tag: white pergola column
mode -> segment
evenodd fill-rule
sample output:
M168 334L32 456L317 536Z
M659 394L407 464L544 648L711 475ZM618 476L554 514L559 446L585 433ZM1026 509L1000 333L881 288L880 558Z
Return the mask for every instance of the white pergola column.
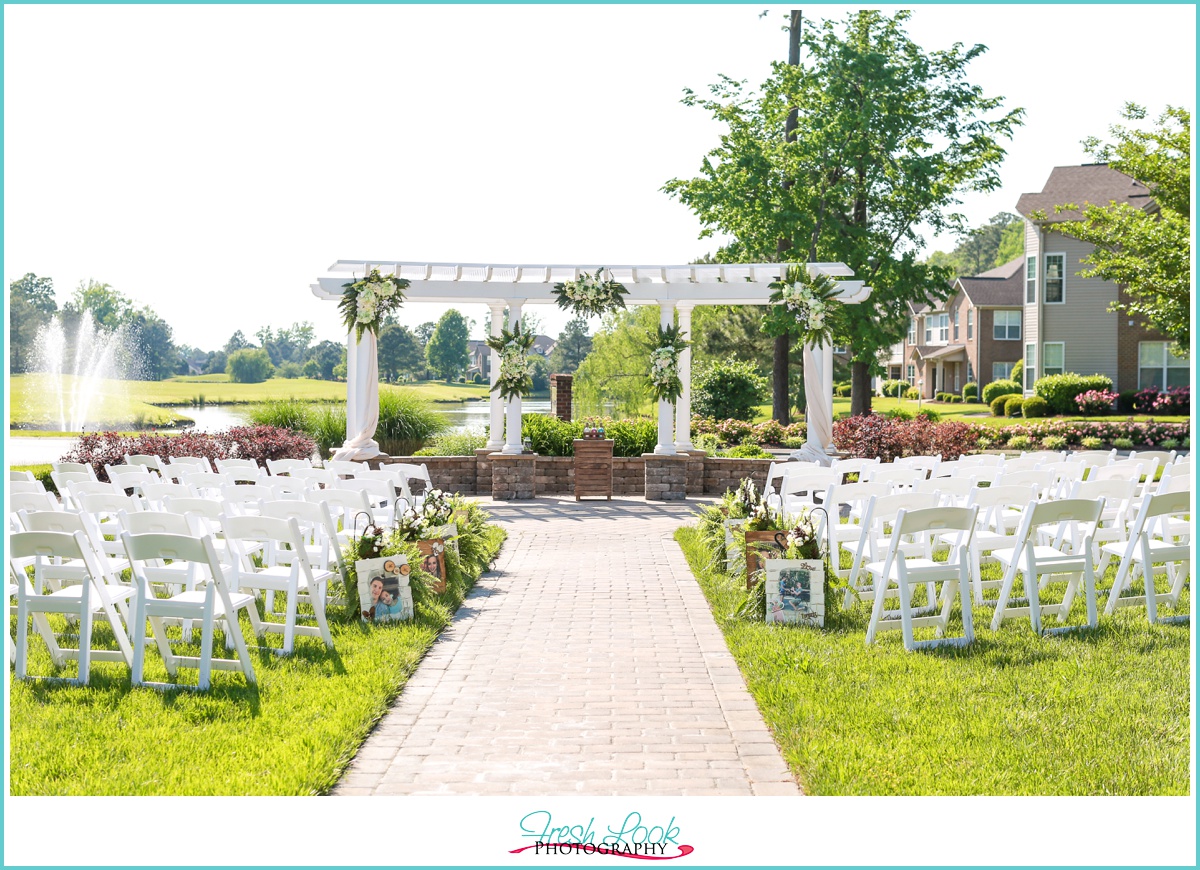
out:
M673 430L673 422L674 410L672 404L665 400L660 400L658 410L658 442L654 450L656 455L676 455L677 451L674 445ZM660 326L665 328L674 325L675 301L660 301Z
M504 445L504 404L498 393L492 391L489 395L490 403L489 436L486 448L499 451ZM503 328L504 304L492 302L489 306L490 314L490 336L499 338ZM494 349L489 349L489 385L494 388L499 377L500 357L499 352Z
M679 368L682 385L682 392L675 409L675 447L677 451L690 451L694 449L690 436L691 410L690 400L692 351L690 346L682 352L679 359ZM680 303L677 310L680 328L686 340L691 341L692 318L693 303Z
M833 420L834 374L834 358L832 341L830 339L822 348L822 380L824 388L823 393L827 400L830 411L830 419ZM832 438L830 438L830 444L824 445L829 453L833 454Z
M506 428L506 438L502 453L510 455L522 454L522 440L521 436L522 416L522 401L520 396L514 396L508 400L506 412L507 423ZM509 313L508 324L509 331L513 330L520 321L524 299L508 300Z

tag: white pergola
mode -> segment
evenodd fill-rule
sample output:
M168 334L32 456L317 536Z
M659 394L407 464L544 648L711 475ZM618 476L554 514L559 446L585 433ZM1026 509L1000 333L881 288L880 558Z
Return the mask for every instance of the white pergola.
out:
M553 285L578 278L582 272L595 272L599 265L423 263L392 260L338 260L310 286L315 297L339 301L346 283L359 279L373 269L409 280L406 301L452 304L487 304L491 311L491 335L499 336L505 307L510 328L520 321L525 304L555 304ZM628 289L626 305L658 305L661 325L672 325L677 313L680 327L691 340L691 313L697 305L767 305L772 292L768 285L779 279L784 264L606 266L606 272ZM367 459L381 454L373 438L378 420L378 376L376 339L369 331L357 342L352 331L348 336L347 411L347 440L334 458ZM797 457L827 462L832 449L832 347L805 346L804 359L808 431L807 442ZM659 401L657 455L671 455L692 449L690 393L691 349L680 354L680 373L684 391L674 407L666 401ZM521 453L521 398L509 399L505 408L497 393L492 393L488 447L510 455ZM809 276L821 274L837 279L840 301L847 304L863 303L872 291L861 281L849 280L854 272L841 263L808 263ZM494 349L491 353L491 383L494 387L499 369L499 355Z

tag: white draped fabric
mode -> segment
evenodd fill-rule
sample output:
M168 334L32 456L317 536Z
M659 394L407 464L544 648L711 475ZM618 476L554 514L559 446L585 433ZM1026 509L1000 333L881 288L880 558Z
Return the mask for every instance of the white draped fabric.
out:
M374 439L379 417L378 386L377 339L373 332L365 331L361 340L355 342L353 332L348 338L347 371L347 438L342 447L333 454L332 459L361 461L382 455L379 446Z
M827 391L826 378L823 368L826 356L820 348L805 344L803 358L806 404L805 414L807 425L806 444L790 456L795 459L817 463L827 466L831 464L833 458L832 437L832 391Z

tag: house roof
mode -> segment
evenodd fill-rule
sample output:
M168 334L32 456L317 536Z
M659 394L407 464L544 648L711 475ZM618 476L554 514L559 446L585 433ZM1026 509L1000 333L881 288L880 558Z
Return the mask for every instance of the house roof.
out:
M909 354L918 357L923 360L947 359L965 357L965 346L961 344L952 344L943 346L913 346Z
M1073 210L1056 213L1055 206L1071 204L1081 208L1090 203L1105 206L1114 201L1145 209L1154 205L1150 192L1143 184L1104 163L1054 167L1041 192L1022 194L1017 205L1018 212L1029 219L1033 212L1044 212L1045 220L1038 223L1055 223L1080 219L1080 211Z
M976 276L966 276L956 279L956 284L975 307L1020 307L1022 303L1022 268L1024 264L1024 255L1005 264Z

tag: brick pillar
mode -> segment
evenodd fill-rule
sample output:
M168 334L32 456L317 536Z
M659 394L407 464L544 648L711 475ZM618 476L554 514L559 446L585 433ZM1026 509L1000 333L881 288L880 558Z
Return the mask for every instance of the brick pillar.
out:
M493 453L489 458L491 465L491 492L493 500L531 499L535 497L536 484L535 479L537 454L513 454Z
M573 376L569 374L553 374L550 376L551 408L552 414L559 419L568 422L572 420L572 386Z
M645 499L650 500L670 501L687 499L687 491L689 456L685 454L666 455L662 454L643 454L645 465Z

